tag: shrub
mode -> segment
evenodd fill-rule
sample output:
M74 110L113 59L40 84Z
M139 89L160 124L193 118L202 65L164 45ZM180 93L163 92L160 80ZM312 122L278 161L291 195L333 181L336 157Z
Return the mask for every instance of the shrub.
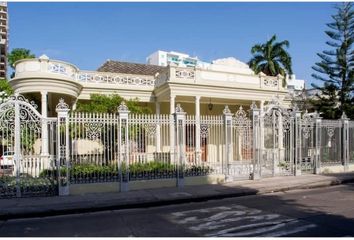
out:
M115 165L107 165L83 164L79 164L74 166L69 170L70 178L78 178L83 177L88 178L96 176L102 177L107 176L118 176L118 167ZM168 172L172 174L176 171L176 166L172 164L160 162L156 161L145 163L135 163L129 165L129 170L130 174L138 175L141 174L150 174ZM212 173L213 169L207 166L192 166L185 169L186 176L195 175L203 175L207 174ZM46 177L50 176L57 177L57 170L50 170L46 169L40 173L40 177ZM66 176L66 168L61 166L61 176ZM121 169L123 174L125 174L127 169L125 164L122 164Z

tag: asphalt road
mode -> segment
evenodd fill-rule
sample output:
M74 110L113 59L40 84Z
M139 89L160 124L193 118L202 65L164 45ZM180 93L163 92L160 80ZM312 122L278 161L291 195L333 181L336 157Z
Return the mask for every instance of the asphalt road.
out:
M293 236L302 237L329 236L333 237L344 236L354 236L354 183L332 187L303 191L295 191L257 196L251 196L201 202L143 209L120 210L40 218L8 220L10 221L0 222L0 236L29 236L33 237L46 236L97 236L120 236L124 237L135 236L155 237L201 236L212 237L221 236L228 237L275 236Z

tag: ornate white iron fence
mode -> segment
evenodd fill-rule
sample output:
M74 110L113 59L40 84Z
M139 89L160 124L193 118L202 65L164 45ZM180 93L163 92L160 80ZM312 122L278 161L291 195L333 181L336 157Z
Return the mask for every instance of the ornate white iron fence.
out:
M324 166L334 165L338 165L342 164L342 124L341 120L322 120L320 126L320 153L321 165Z
M348 142L349 146L348 150L349 148L349 163L354 163L354 121L350 121L349 124L349 140Z
M317 113L302 113L294 109L281 108L279 101L273 99L260 110L253 103L249 114L241 107L233 114L226 105L222 115L216 116L202 116L186 115L181 106L177 106L173 115L153 114L131 114L124 103L118 107L118 114L79 113L75 112L69 113L69 106L61 99L56 108L58 118L43 118L34 105L18 94L0 102L1 167L0 172L0 197L11 197L49 195L66 195L70 193L70 184L81 184L111 182L117 182L117 190L128 191L130 182L138 183L159 179L176 179L176 186L184 186L186 178L200 177L216 174L224 177L225 181L240 179L256 179L262 177L282 175L297 175L302 173L319 173L322 167L333 165L343 166L348 170L349 163L353 163L354 123L349 121L345 116L338 120L322 120Z
M305 173L314 173L316 157L317 152L316 145L316 137L315 139L316 131L316 119L318 119L318 113L309 113L306 111L303 115L301 119L299 119L299 136L297 140L300 146L299 149L300 160L299 163L301 171Z
M57 194L58 187L55 158L56 150L53 144L48 145L48 142L55 142L55 137L56 119L44 118L36 111L37 106L32 102L30 102L21 95L15 95L1 100L0 107L0 130L1 140L0 179L0 197L15 197L53 195Z
M76 113L70 114L68 119L69 125L69 146L70 168L70 183L110 182L113 181L119 181L118 172L118 138L119 120L115 115L111 114Z

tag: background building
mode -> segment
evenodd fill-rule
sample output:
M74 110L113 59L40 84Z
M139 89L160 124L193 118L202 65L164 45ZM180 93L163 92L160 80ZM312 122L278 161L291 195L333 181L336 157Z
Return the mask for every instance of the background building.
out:
M188 54L171 51L169 52L158 50L147 57L147 63L151 65L166 66L170 65L174 66L187 67L194 67L198 65L199 59L196 57L190 57Z
M8 20L7 3L5 2L0 2L0 78L6 78L7 66L7 61L8 41Z
M296 80L296 76L294 74L290 76L291 77L287 79L287 86L289 91L298 92L302 92L305 88L305 80L297 79Z

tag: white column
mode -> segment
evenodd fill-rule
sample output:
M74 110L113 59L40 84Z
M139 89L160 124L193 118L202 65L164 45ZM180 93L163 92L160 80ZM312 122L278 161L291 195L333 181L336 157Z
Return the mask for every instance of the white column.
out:
M261 135L260 140L260 144L261 152L264 148L264 121L262 120L260 123L260 129ZM261 101L260 102L260 116L262 117L263 120L264 113L264 100L263 100Z
M346 115L344 111L341 118L342 122L342 126L343 130L342 141L343 147L342 145L343 152L342 159L344 167L344 171L347 172L349 169L349 160L350 156L349 143L349 133L350 135L349 128L349 119Z
M175 111L175 96L172 96L171 94L170 99L170 158L172 162L174 158L175 148L175 128L173 122L174 124L174 118L173 114Z
M156 99L155 103L156 113L158 116L160 113L161 106L160 101L159 103Z
M77 100L78 99L74 100L72 106L72 110L75 111L77 107Z
M175 111L175 100L176 96L170 96L170 114L173 114Z
M284 147L283 141L284 136L283 125L283 118L281 114L280 113L278 120L278 145L279 149L283 149Z
M160 128L160 124L158 121L156 128L156 152L161 152L161 138L160 133L161 135L160 131L161 132ZM156 102L158 101L156 99L155 105L156 111L156 115L159 120L160 117L160 102Z
M196 147L195 145L196 151L195 150L196 155L196 161L198 164L201 163L201 146L200 129L200 96L195 96L195 107L196 125L196 133L195 131Z
M41 91L41 111L42 117L45 117L46 119L47 115L47 111L48 105L47 107L48 92L46 91Z
M232 134L232 115L230 110L226 104L224 111L223 109L223 113L224 125L225 137L225 159L223 159L222 164L222 174L224 174L227 182L228 180L229 182L229 165L233 159L232 160L233 154Z
M49 154L48 151L48 135L47 116L47 112L48 104L47 100L48 96L48 92L46 91L41 91L41 106L42 122L42 149L41 154L42 156L46 156Z

